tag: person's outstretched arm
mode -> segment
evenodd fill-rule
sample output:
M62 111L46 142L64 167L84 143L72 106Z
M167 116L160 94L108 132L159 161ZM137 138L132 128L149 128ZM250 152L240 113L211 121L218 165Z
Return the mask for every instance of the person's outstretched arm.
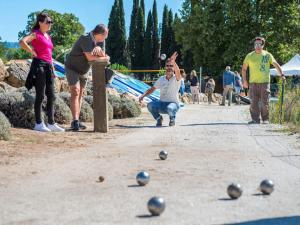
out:
M176 57L177 59L178 53L176 52L174 52L170 59L171 59L171 64L172 62L173 66L177 82L178 80L179 82L182 78L179 67L178 66L176 62Z
M146 91L146 92L139 97L139 102L142 102L144 97L146 97L148 95L152 94L156 89L154 86L150 88Z

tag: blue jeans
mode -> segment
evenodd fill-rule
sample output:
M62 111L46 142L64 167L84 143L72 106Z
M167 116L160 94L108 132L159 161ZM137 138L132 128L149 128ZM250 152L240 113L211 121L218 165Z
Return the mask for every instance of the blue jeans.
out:
M178 111L180 107L178 103L170 102L152 101L147 106L148 109L156 121L160 117L160 113L169 115L170 119L175 119L177 111Z

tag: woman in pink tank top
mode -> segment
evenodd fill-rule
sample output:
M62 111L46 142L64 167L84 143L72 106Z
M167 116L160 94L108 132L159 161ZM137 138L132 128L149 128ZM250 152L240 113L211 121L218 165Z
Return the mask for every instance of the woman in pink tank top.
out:
M41 13L37 15L37 20L33 28L31 33L20 40L20 46L32 55L33 59L29 73L26 82L26 86L29 90L34 85L36 92L36 96L34 108L35 112L36 122L34 130L45 132L51 132L49 131L60 132L65 130L58 126L54 121L54 101L55 97L54 84L54 72L52 59L52 55L53 45L50 35L47 33L50 31L52 23L53 23L49 15L45 13ZM43 122L42 117L42 103L44 99L44 95L48 96L47 97L47 109L48 123L47 125Z

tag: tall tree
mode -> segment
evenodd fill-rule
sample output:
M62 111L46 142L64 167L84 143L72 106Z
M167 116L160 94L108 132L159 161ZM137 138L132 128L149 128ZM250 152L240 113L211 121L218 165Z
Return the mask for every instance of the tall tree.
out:
M140 6L142 10L144 16L144 18L146 14L145 9L145 4L144 0L140 0Z
M141 7L140 6L138 10L137 21L137 26L135 40L135 51L134 53L136 57L135 63L136 64L132 65L133 69L143 69L144 67L144 56L143 52L144 46L144 39L145 29L144 25L145 25L143 12ZM138 78L142 79L143 76L142 75Z
M169 55L169 42L168 37L169 23L168 18L169 14L168 13L168 9L167 5L165 5L163 11L162 25L161 42L161 54L167 54L168 57Z
M153 21L153 44L152 51L153 55L152 56L152 61L153 69L159 69L159 44L158 27L158 22L157 5L156 0L154 0L153 5L152 11Z
M167 53L170 57L175 50L175 44L176 46L175 40L175 36L173 28L173 13L171 9L170 9L168 13L168 24L167 29L168 27L167 33L167 37L169 44Z
M139 0L133 0L133 6L131 16L130 28L129 32L128 45L129 45L128 47L130 56L131 68L136 64L135 62L136 58L135 53L135 41L137 29L137 18L139 6Z
M152 50L153 42L153 19L151 11L149 11L148 14L147 19L147 23L145 35L144 48L143 53L144 51L144 63L145 69L152 69L153 67L151 59L153 54L153 48Z
M109 30L109 35L107 39L107 53L110 55L112 63L116 63L124 65L128 66L127 65L127 61L125 53L126 43L126 32L125 28L124 9L122 12L123 6L120 4L124 4L122 0L115 0L115 1L110 14L108 26Z

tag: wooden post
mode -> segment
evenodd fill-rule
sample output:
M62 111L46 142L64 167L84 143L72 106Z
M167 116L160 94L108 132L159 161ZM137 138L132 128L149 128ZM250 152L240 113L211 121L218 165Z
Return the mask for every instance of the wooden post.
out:
M105 68L109 63L105 61L96 61L92 62L92 68L93 90L93 97L94 119L94 132L108 133L108 112L106 88L105 72Z

